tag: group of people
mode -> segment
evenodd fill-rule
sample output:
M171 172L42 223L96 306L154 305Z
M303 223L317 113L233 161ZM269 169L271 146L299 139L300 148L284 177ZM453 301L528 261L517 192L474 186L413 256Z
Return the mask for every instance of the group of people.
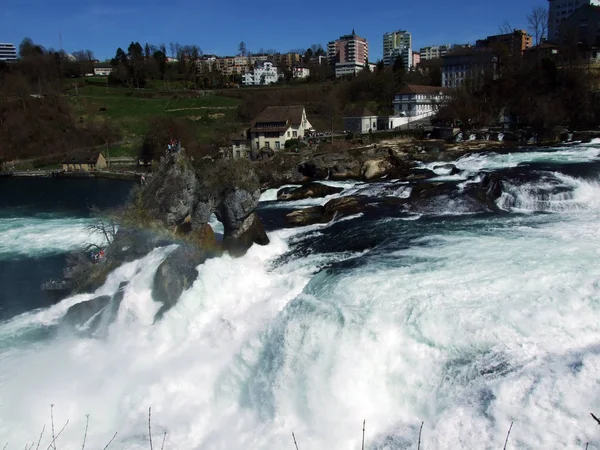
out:
M180 150L181 146L181 144L179 140L173 140L173 139L168 143L167 153L176 153Z
M93 263L97 263L101 261L104 257L105 252L103 251L105 250L101 250L98 252L91 252L91 260Z

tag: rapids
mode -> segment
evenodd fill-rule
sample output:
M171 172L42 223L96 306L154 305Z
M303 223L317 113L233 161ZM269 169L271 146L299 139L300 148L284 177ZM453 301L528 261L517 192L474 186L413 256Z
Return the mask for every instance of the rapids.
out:
M253 246L245 257L211 259L199 267L199 277L159 322L152 323L159 304L152 300L152 279L157 268L173 247L161 248L114 271L100 290L6 317L0 324L0 444L8 450L36 442L45 424L42 446L50 444L50 403L57 431L69 420L56 445L64 449L81 446L88 413L89 421L86 448L103 448L117 431L110 449L148 449L148 407L152 407L152 433L156 449L167 432L164 449L293 449L292 431L301 449L360 449L363 419L366 423L365 449L416 449L419 427L423 421L422 449L501 448L512 421L509 447L527 449L584 448L600 441L599 429L588 413L600 413L600 264L600 142L582 145L510 154L471 155L453 162L463 172L455 177L459 191L484 170L502 174L504 187L497 212L477 213L440 201L433 210L388 216L359 214L329 224L289 229L276 220L285 210L324 203L324 199L277 203L275 190L264 192L259 213L269 228L270 246ZM13 218L1 216L0 258L18 258L68 250L87 238L79 233L90 218L28 219L17 229ZM101 337L85 337L60 326L68 307L97 296L116 294L122 281L128 281L116 319ZM408 196L410 188L401 183L352 183L336 183L346 189L339 195Z

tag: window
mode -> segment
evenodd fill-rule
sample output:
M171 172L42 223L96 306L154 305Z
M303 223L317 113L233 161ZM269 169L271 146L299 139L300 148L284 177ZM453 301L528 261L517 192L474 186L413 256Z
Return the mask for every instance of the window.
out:
M297 136L297 131L294 130L293 133L293 137L296 138Z
M276 141L275 144L275 149L279 150L281 148L280 146L280 142L278 141Z
M265 141L265 148L270 148L270 143L269 141Z
M287 131L287 137L290 137L290 133L291 135L290 131Z

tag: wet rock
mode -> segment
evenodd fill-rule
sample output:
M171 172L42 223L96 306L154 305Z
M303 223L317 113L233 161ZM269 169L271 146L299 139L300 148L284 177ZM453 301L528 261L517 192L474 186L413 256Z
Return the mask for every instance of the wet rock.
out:
M167 311L176 304L184 290L188 289L198 276L197 266L201 264L209 257L209 253L199 247L188 245L179 245L163 262L157 270L154 279L152 293L153 299L163 304L156 316L156 319L160 319L164 314Z
M325 217L322 206L315 206L291 212L286 215L286 219L289 224L293 226L303 226L320 223L325 223L329 220Z
M239 257L244 255L253 244L264 245L268 245L270 242L263 225L256 213L253 213L246 218L238 228L228 233L225 233L223 241L223 249L227 251L233 256Z
M415 204L420 201L430 199L430 198L451 193L455 190L457 184L446 182L426 182L415 184L412 188L410 196L410 203Z
M393 166L389 159L381 159L377 160L369 160L364 163L361 170L361 175L364 180L369 181L375 179L380 178L387 174Z
M483 174L479 183L471 183L466 190L466 194L473 198L488 209L494 211L499 209L495 202L502 195L503 189L503 183L501 177L496 174Z
M428 169L420 168L414 168L410 170L410 172L403 180L410 181L418 181L436 177L437 175L436 173Z
M343 191L343 188L329 186L319 183L311 183L311 184L297 188L284 188L277 192L277 199L284 201L292 201L310 198L317 198L335 194Z
M454 164L440 164L442 165L438 165L434 166L433 170L436 171L441 171L445 172L445 174L449 175L453 175L460 174L461 170L457 168Z
M235 188L227 193L218 205L216 213L219 220L223 225L224 229L224 234L223 245L225 249L235 254L236 256L243 255L252 244L267 245L269 240L260 221L255 212L260 196L260 189L250 192L244 189Z
M320 223L327 223L334 219L350 216L365 211L368 207L368 198L363 196L351 196L347 197L342 197L331 200L324 205L307 208L291 212L285 216L289 224L295 226L305 226Z
M107 295L96 297L96 298L78 303L70 307L62 318L60 323L72 327L78 327L82 326L94 316L104 309L111 301L112 297Z

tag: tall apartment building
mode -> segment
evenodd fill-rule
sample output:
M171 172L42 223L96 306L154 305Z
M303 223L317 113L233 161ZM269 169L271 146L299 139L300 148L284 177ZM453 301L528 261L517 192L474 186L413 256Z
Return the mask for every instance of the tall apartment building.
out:
M410 69L412 66L412 37L410 32L402 30L397 30L397 31L385 33L383 36L383 61L386 66L391 66L398 57L402 57L405 69Z
M433 46L424 47L420 49L420 60L427 60L438 59L448 54L451 48L450 43L445 45Z
M17 61L17 51L15 46L11 43L0 43L0 61L13 62Z
M327 52L329 63L335 67L335 72L337 78L345 75L353 75L363 70L368 61L368 44L365 38L359 37L353 29L352 34L342 36L337 40L329 42Z
M548 41L555 42L559 39L559 30L561 23L565 21L575 10L584 5L600 6L600 0L549 0L548 27Z
M522 55L524 51L532 46L532 36L528 34L525 30L520 30L516 29L511 33L489 36L485 39L476 41L476 47L484 47L498 49L504 49L514 55Z

